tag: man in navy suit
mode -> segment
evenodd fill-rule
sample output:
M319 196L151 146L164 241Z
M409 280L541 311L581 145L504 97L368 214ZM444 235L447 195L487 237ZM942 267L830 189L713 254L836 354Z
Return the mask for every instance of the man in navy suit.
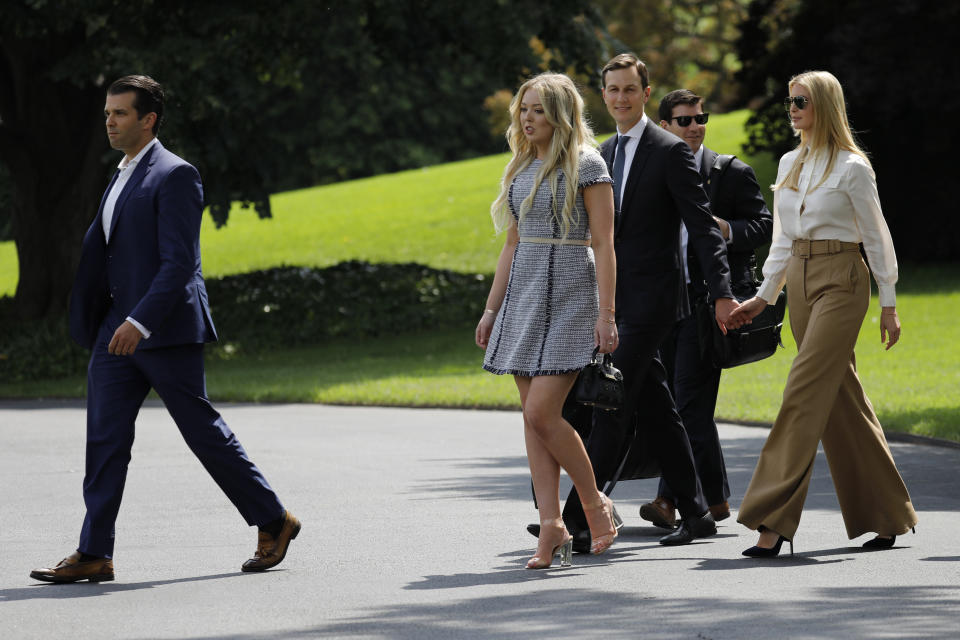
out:
M711 211L721 229L727 248L727 258L731 273L731 290L740 301L754 297L757 290L755 249L770 242L773 222L753 170L739 159L723 158L703 144L708 116L702 110L702 98L689 90L681 89L666 94L659 104L660 126L682 139L690 147L710 200ZM684 259L688 295L698 312L679 320L659 348L677 406L692 447L698 473L711 514L716 522L728 518L730 489L714 415L721 373L701 347L699 315L707 311L708 290L704 271L696 254L686 241L685 232L681 241L681 255ZM664 528L673 528L676 519L675 498L667 483L662 479L657 498L641 507L640 516Z
M616 210L615 245L617 261L616 315L621 343L612 355L614 364L624 374L625 407L613 412L598 411L586 445L599 487L613 478L631 437L634 414L669 485L676 495L682 519L680 528L659 541L666 545L685 544L717 532L697 475L690 443L672 397L657 349L677 321L691 313L679 255L680 227L683 222L706 275L709 292L716 305L716 319L721 325L738 305L732 295L724 241L710 210L691 151L684 142L660 128L643 114L651 92L646 66L633 54L620 54L607 63L602 72L603 97L619 131L599 148L613 175ZM575 489L567 500L563 518L576 537L587 527Z
M98 214L85 236L70 305L70 329L72 337L92 352L88 370L86 468L83 489L86 513L77 550L54 567L31 571L32 578L50 582L100 581L113 580L114 524L119 510L139 410L151 387L158 393L189 447L249 524L258 526L258 545L254 557L242 564L242 571L263 571L283 561L290 541L298 535L301 524L284 506L206 396L202 344L218 339L209 310L200 259L199 236L204 196L199 175L194 167L164 148L156 137L163 115L163 89L148 76L125 76L112 84L107 92L104 114L110 145L126 153L101 202Z

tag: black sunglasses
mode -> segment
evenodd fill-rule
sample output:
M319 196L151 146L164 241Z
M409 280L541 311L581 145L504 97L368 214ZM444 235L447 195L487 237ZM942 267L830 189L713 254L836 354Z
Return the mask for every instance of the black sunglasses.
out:
M695 121L698 125L703 125L707 123L709 118L710 113L703 113L692 116L689 115L672 117L668 120L675 120L680 127L686 127L690 125L691 121Z
M791 105L795 106L802 111L811 101L807 97L798 95L799 96L790 96L784 99L783 103L785 108L789 111Z

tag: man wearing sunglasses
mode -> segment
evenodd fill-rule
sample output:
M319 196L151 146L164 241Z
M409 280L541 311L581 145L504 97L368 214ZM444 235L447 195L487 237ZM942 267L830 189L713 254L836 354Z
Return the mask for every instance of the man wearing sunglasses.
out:
M755 249L770 242L773 222L753 170L739 159L721 156L703 145L709 114L702 112L702 98L686 88L668 93L661 101L659 107L660 126L685 141L690 147L710 201L712 212L725 238L733 293L740 300L752 298L757 292ZM692 447L698 473L712 518L717 521L728 518L730 490L714 415L721 372L700 349L697 312L677 321L671 333L661 344L660 351L677 406ZM681 256L684 261L689 299L694 308L708 308L708 292L706 278L696 252L688 246L686 228L681 228ZM641 517L663 528L674 528L676 520L676 497L662 478L657 498L641 507Z

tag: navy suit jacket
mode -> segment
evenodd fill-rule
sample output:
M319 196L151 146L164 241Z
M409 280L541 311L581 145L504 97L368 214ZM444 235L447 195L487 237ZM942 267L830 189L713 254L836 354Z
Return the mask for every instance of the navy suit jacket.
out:
M718 225L711 215L707 196L702 186L693 155L686 142L648 121L639 142L627 177L615 230L615 246L617 266L617 286L616 309L621 322L639 325L670 325L691 312L680 260L680 222L686 225L692 247L703 265L707 265L707 281L711 298L733 297L730 286L725 243ZM612 174L617 136L612 136L600 146L600 151Z
M203 190L199 174L193 166L164 148L158 141L141 159L117 200L111 222L110 241L106 242L102 226L103 207L116 175L105 192L96 217L85 235L70 304L70 334L81 346L92 348L102 321L111 307L119 318L132 317L152 333L150 338L141 341L137 349L152 349L176 345L203 343L217 340L201 269L199 236L203 205Z
M727 259L731 274L731 289L740 301L754 296L758 286L755 273L756 263L755 250L771 241L773 221L754 172L750 166L735 158L722 175L718 176L713 169L718 153L704 146L701 167L702 178L712 194L710 204L713 214L729 223L733 240L727 244ZM691 283L698 294L704 294L706 290L705 277L696 253L688 248L688 261Z

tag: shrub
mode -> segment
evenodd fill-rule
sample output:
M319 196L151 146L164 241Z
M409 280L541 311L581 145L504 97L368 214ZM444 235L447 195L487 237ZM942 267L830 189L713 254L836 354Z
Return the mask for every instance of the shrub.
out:
M83 373L88 357L87 352L76 344L69 336L66 318L62 316L24 322L16 317L12 297L6 296L0 298L0 380L7 382L19 382L38 379L63 377Z
M206 280L213 317L221 340L212 355L226 357L238 350L255 351L280 346L320 343L331 337L364 338L470 324L479 318L490 284L490 276L435 269L417 264L373 264L353 260L322 269L293 267L282 267ZM14 319L11 298L1 298L0 309L0 379L11 382L68 376L83 372L88 355L69 338L65 318L53 318L40 322L21 323Z

